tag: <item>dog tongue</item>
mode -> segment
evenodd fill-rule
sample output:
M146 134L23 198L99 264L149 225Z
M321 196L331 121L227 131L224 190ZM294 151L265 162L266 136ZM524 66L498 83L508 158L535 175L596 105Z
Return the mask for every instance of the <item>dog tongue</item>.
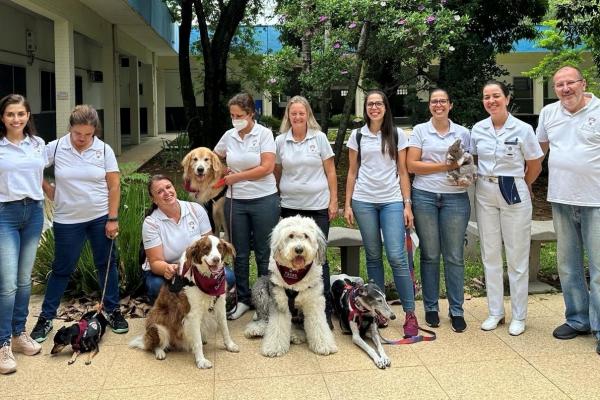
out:
M305 258L301 256L296 256L293 260L292 262L293 266L297 268L301 268L305 266Z

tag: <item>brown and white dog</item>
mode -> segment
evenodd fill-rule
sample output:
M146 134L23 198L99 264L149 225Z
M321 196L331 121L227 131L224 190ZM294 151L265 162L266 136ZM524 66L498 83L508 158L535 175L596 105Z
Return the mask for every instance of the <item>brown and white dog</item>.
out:
M180 259L180 273L171 284L163 286L156 301L147 318L145 334L136 338L129 343L130 347L153 351L157 359L162 360L166 358L166 349L178 349L193 352L197 367L203 369L212 368L212 363L204 357L202 330L206 330L206 321L210 315L214 315L227 351L238 352L239 348L230 337L226 317L226 284L224 264L224 258L235 254L233 246L229 243L211 235L203 237L190 246Z
M221 181L225 172L225 168L219 157L211 150L205 147L199 147L192 150L182 159L183 175L186 191L190 192L190 199L203 205L208 213L212 229L214 233L224 232L227 240L228 235L224 212L225 194L226 189Z

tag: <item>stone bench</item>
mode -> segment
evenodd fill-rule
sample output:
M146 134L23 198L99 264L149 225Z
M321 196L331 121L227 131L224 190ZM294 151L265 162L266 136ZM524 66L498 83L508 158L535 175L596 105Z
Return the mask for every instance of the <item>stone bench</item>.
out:
M529 293L546 293L554 290L552 286L538 281L537 277L540 267L541 242L556 242L556 235L552 220L546 221L541 221L533 220L531 228L531 243L529 259ZM473 239L478 239L479 235L478 226L476 221L470 221L467 230L467 247L465 251L465 256L474 256L479 257L479 254L474 254L476 250Z
M336 247L340 248L342 273L352 276L360 276L359 272L360 260L360 249L362 245L362 238L359 230L342 227L330 227L328 238L328 247Z

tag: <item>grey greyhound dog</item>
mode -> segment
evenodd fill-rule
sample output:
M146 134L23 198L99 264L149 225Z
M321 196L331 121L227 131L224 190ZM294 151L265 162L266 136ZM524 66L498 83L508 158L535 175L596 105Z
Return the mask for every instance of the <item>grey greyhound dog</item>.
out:
M334 309L339 319L342 332L352 334L352 341L370 356L378 368L383 369L391 366L391 361L384 350L382 338L379 333L378 323L397 318L388 304L384 292L371 280L365 284L362 278L349 276L344 274L330 276L330 278ZM363 340L368 331L377 351Z

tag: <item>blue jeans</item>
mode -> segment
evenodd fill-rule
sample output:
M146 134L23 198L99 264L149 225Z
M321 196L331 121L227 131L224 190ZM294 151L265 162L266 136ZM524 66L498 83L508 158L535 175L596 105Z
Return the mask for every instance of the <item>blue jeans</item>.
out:
M26 198L18 201L0 203L0 345L10 341L11 335L18 335L25 331L31 288L31 274L43 226L43 202Z
M55 242L55 257L47 284L45 295L40 316L49 319L54 319L63 294L68 284L71 275L75 269L86 239L90 241L94 262L98 272L98 278L100 293L104 284L108 259L112 241L106 237L105 228L108 216L106 215L90 221L72 224L63 224L54 222L53 226ZM119 307L119 282L117 266L117 248L115 243L112 250L108 279L104 301L104 309L108 314Z
M236 255L234 263L238 301L250 305L251 301L251 295L249 281L249 258L252 244L254 251L259 276L267 275L270 255L270 234L277 223L280 215L279 198L278 193L255 199L234 199L226 198L225 209L226 223L232 222L232 228L230 233L231 241L236 251Z
M552 203L553 218L555 230L557 235L557 258L558 270L566 308L565 315L567 324L578 330L591 330L596 333L596 337L600 340L600 207L589 207ZM590 277L589 289L584 274L584 249L588 256Z
M369 203L352 199L352 205L353 213L360 230L366 255L367 271L369 278L374 279L375 283L384 289L384 269L382 257L382 234L388 261L392 269L395 285L403 307L404 311L414 311L415 307L413 282L410 274L405 245L404 207L402 202L380 203Z
M425 311L439 311L440 260L443 255L446 289L451 316L463 316L464 290L464 238L470 215L470 205L467 193L436 193L413 188L412 192L413 210L416 232L419 238L420 246L420 264L424 305Z

